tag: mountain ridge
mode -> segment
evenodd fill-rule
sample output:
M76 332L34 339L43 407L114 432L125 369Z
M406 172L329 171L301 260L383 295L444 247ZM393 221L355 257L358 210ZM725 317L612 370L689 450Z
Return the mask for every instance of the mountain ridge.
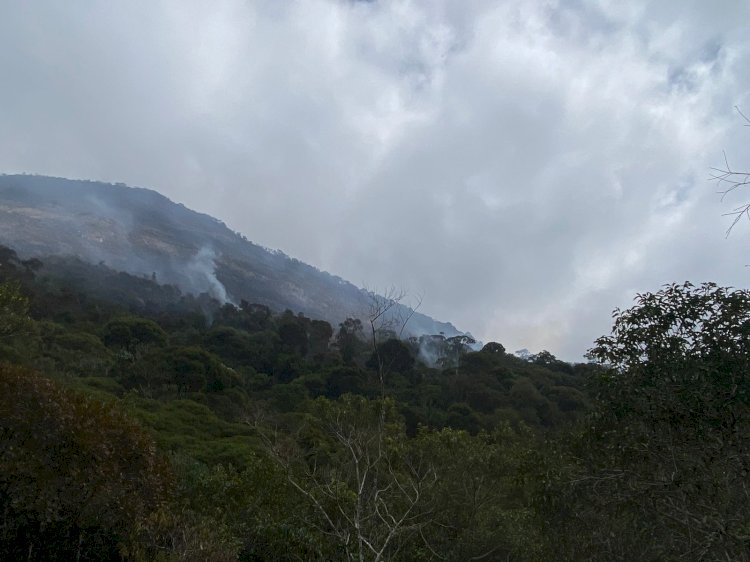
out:
M325 320L337 325L349 317L365 319L373 294L339 277L286 255L283 251L269 249L252 242L245 236L228 228L221 220L172 201L155 190L122 184L24 174L0 175L0 241L27 257L42 257L48 255L71 255L93 263L105 263L109 266L133 274L150 275L194 294L205 292L222 301L236 304L243 300L264 304L277 311L288 309ZM396 317L412 316L405 331L411 335L444 333L447 337L463 334L449 322L441 322L400 304L392 310Z

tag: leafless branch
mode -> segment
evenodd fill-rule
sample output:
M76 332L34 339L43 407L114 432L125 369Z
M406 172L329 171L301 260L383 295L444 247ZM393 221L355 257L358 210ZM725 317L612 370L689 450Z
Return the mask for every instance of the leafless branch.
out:
M721 195L722 201L730 194L740 188L750 185L750 171L742 171L734 169L730 166L725 150L723 153L724 163L724 167L711 167L709 180L716 182L719 188L717 192ZM734 217L726 232L727 238L734 228L744 216L750 219L750 203L746 203L723 215L726 216ZM744 126L750 126L750 118L741 111L739 107L735 106L735 109L745 122Z

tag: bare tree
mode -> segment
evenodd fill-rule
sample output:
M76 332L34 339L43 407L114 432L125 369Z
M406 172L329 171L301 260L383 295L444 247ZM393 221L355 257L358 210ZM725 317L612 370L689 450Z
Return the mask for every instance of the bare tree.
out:
M408 323L421 305L422 301L421 295L417 295L417 302L415 306L404 307L401 303L407 295L405 291L392 286L380 294L370 290L369 294L370 300L367 313L373 356L376 361L378 374L381 390L381 397L385 396L385 377L391 366L383 355L381 346L387 335L401 339Z
M349 560L363 562L398 559L398 552L412 539L424 544L423 530L434 518L430 507L429 492L437 483L437 474L432 464L419 452L407 447L405 433L393 400L385 396L385 379L391 367L388 359L382 352L382 344L391 337L400 337L419 305L406 308L400 305L407 293L392 287L380 294L371 291L366 318L380 386L380 399L371 401L361 396L345 395L334 402L324 399L316 400L314 426L317 435L323 435L328 441L327 454L321 455L319 442L314 450L307 450L299 444L305 439L285 438L278 433L269 435L256 425L271 455L285 470L290 484L307 502L313 515L307 518L306 523L334 541Z
M422 529L433 521L433 513L428 498L437 481L437 474L431 463L421 454L406 447L403 430L398 421L393 400L370 401L363 397L346 395L336 402L321 400L316 403L320 430L330 441L330 452L324 458L319 451L303 451L296 441L266 437L272 457L285 469L289 483L311 506L313 516L306 518L305 523L333 540L349 561L374 562L398 559L398 552L413 539L421 541Z
M724 154L724 167L711 167L711 173L710 180L717 182L722 201L733 192L750 184L750 171L737 170L730 165L725 151ZM734 217L726 232L727 237L743 217L750 219L750 202L743 204L724 214L724 216ZM735 106L735 109L744 121L744 126L750 127L750 119L741 111L739 107Z

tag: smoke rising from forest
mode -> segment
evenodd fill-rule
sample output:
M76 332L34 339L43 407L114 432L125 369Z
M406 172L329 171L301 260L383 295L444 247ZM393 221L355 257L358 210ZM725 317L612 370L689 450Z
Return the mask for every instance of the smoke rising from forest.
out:
M230 298L223 284L217 279L216 272L215 253L210 247L202 247L185 266L185 273L188 280L188 284L193 287L192 292L196 293L207 292L210 296L219 300L222 304L229 303L237 306L237 303Z

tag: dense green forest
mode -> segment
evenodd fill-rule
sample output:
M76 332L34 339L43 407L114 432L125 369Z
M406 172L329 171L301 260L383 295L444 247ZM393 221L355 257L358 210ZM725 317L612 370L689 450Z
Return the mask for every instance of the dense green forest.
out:
M750 560L750 383L750 293L711 286L674 285L638 297L632 309L615 312L613 332L594 343L588 363L570 365L545 352L520 360L494 341L473 352L468 337L435 335L400 340L398 324L379 322L391 301L374 298L370 322L350 319L336 326L289 311L278 314L256 303L222 304L206 295L181 294L177 288L66 257L23 261L9 248L0 248L0 560L264 561L269 560L519 560Z

